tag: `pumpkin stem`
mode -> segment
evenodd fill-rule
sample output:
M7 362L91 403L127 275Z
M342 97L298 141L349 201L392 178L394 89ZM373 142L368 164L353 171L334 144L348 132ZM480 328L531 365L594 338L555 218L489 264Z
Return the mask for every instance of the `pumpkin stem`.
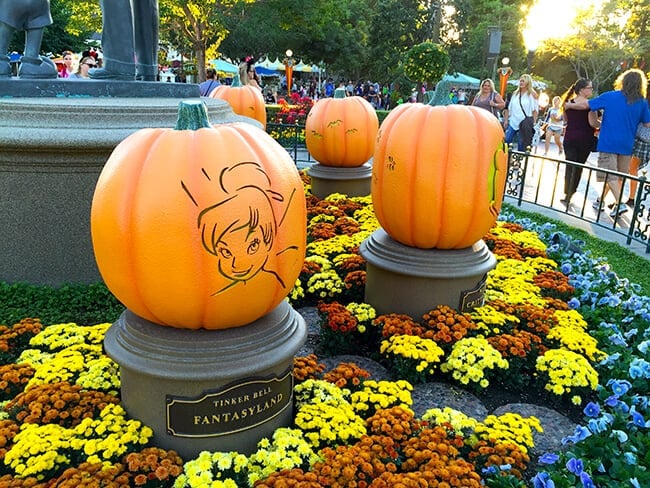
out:
M178 116L175 128L175 130L196 130L202 128L211 128L212 126L209 120L205 103L200 100L184 100L179 103Z
M238 73L237 73L233 75L233 80L230 86L233 87L239 87L243 86L241 83L241 81Z

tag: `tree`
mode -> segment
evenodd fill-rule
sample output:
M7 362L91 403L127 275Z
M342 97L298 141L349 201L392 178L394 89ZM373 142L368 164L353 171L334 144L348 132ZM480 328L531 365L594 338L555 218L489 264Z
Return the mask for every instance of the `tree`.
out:
M243 4L251 3L255 0L159 0L161 23L161 39L166 40L171 44L180 48L181 53L186 52L184 47L188 47L194 56L199 81L205 81L206 55L211 54L216 55L222 41L228 36L225 18Z
M441 80L447 71L450 61L449 54L440 45L429 42L425 42L417 45L410 49L404 56L404 74L411 80L418 83L418 95L421 95L421 83L425 81L436 83Z

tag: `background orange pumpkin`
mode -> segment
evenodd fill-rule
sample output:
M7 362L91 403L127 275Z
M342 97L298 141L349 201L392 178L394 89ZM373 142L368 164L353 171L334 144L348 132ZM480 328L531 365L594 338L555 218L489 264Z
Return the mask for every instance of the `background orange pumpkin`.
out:
M497 119L487 111L479 108L456 105L446 106L430 106L417 103L403 105L393 110L383 122L377 138L373 164L373 175L371 189L374 211L383 229L395 240L408 246L420 248L457 249L471 246L485 235L494 224L501 208L506 174L506 147L503 142L504 133Z
M324 98L317 101L311 109L307 117L305 129L307 149L313 158L321 164L336 167L358 167L365 163L372 157L378 128L378 118L374 109L371 104L360 96L346 97L344 95L340 98Z
M190 110L202 110L203 122L187 116L187 102L182 102L176 130L163 128L140 130L128 137L116 147L98 179L91 210L91 233L97 264L107 286L126 307L143 318L162 325L184 328L223 329L245 325L267 314L283 300L294 285L304 262L306 239L306 212L303 185L294 162L285 150L261 129L243 122L210 126L203 104Z
M222 84L215 88L209 95L210 98L218 98L227 101L236 114L252 118L259 121L265 129L267 120L266 107L262 93L257 87L248 85L242 85L240 81L239 75L236 74L231 85Z

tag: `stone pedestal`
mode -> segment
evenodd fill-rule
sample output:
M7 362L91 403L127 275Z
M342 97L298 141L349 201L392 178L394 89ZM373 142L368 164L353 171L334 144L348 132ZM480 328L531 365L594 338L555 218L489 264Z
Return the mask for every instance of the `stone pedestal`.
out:
M315 164L308 169L308 174L311 178L312 194L322 199L333 193L339 193L344 194L350 197L370 195L371 187L372 166L369 162L357 167L332 167L323 165L319 163Z
M146 127L175 127L180 98L125 98L69 96L53 98L5 97L0 104L0 237L0 281L52 285L99 282L101 279L95 263L90 236L90 208L97 179L105 163L116 145L133 132ZM214 124L238 120L255 121L235 115L224 100L205 98L210 119ZM70 82L63 87L79 86L100 88L101 84L78 82ZM134 93L141 84L133 82L129 84ZM116 88L123 84L108 84Z
M450 250L428 249L420 249L406 246L392 239L383 229L379 229L361 244L360 253L367 261L367 270L365 294L365 301L375 307L377 314L398 313L408 314L417 320L425 313L439 305L447 305L457 310L465 312L483 304L486 278L487 273L496 266L496 259L482 240L467 248Z
M175 450L186 460L194 458L202 451L236 451L247 454L256 450L257 443L261 438L271 436L276 429L292 424L292 368L294 355L306 341L307 331L304 319L285 300L269 314L246 326L218 331L177 329L154 324L127 311L107 331L104 344L106 352L120 367L122 404L129 415L154 429L154 445Z

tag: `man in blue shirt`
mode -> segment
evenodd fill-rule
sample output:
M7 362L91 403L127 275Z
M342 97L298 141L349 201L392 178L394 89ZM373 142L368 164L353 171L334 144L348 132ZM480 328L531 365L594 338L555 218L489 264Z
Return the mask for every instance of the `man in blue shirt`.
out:
M567 104L567 108L580 108L603 112L597 149L599 153L598 158L598 167L628 174L636 130L639 123L650 125L650 110L646 101L647 85L647 78L641 70L631 68L620 75L615 84L616 90L606 92L584 103L584 107L577 106L580 104ZM622 178L607 176L603 173L597 172L597 181L604 182L602 196L594 202L594 208L598 211L602 210L603 201L609 189L614 197L617 203L622 199L623 183ZM609 215L613 218L628 211L627 205L621 202L613 207Z

